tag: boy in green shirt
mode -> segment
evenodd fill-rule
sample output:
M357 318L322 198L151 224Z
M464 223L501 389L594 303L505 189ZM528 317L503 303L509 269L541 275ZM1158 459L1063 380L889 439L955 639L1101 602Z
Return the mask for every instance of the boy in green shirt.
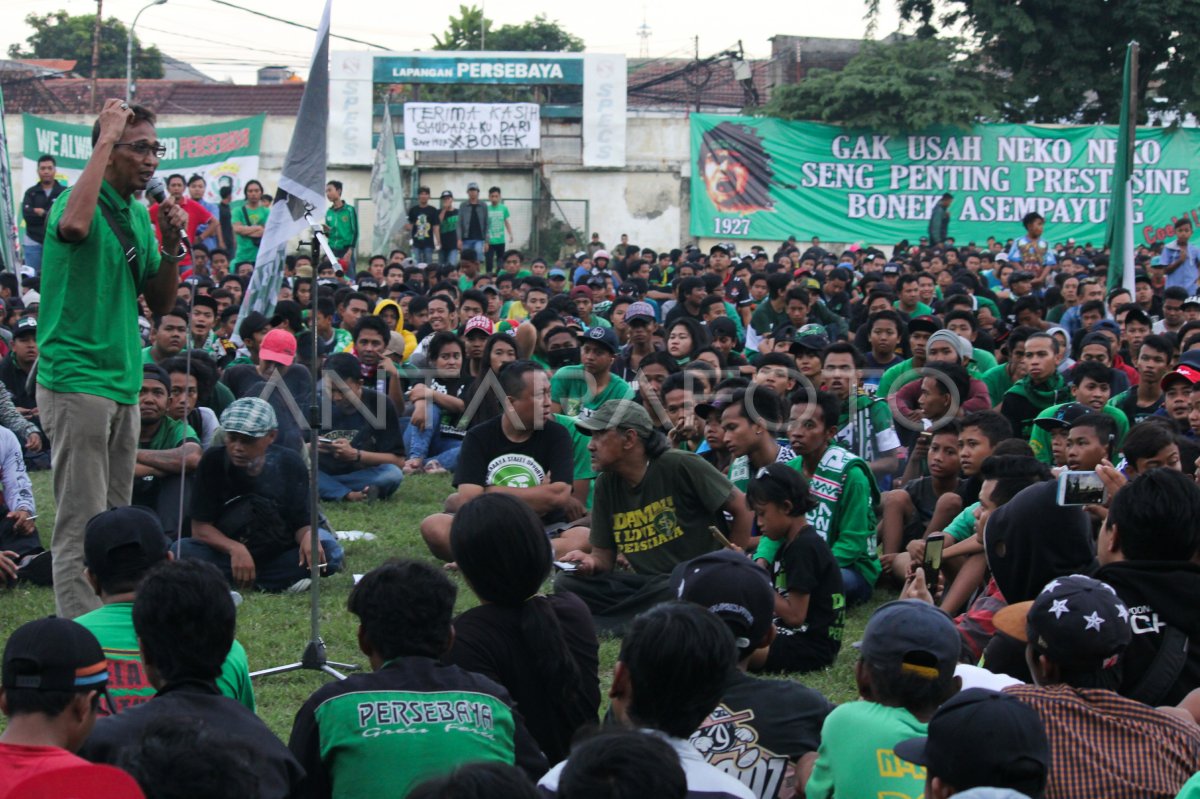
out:
M233 205L231 209L232 226L237 239L237 245L233 260L235 266L244 262L255 263L262 237L269 214L269 207L262 203L263 187L257 180L249 180L244 187L245 201Z
M342 199L343 183L335 180L327 182L326 195L330 205L326 212L325 227L330 247L336 257L343 260L346 273L355 273L355 253L359 231L357 213L355 208Z
M509 209L501 201L501 190L497 185L489 188L488 194L490 205L487 211L487 227L488 247L486 255L486 268L489 273L495 271L495 265L499 257L504 255L506 242L512 239L512 227L509 221L510 215Z
M902 761L892 750L901 741L926 735L927 725L936 708L960 690L961 682L954 674L961 645L960 635L949 617L931 605L913 598L886 603L873 614L864 632L855 674L861 700L836 707L824 721L817 757L803 792L810 799L824 799L887 796L921 796L926 778L925 768Z
M103 606L75 620L96 636L109 662L108 692L113 710L119 711L149 701L157 692L147 678L133 624L132 613L137 584L151 568L170 557L165 535L155 516L148 509L128 506L105 511L88 521L84 537L85 578L103 602ZM253 712L257 708L244 648L235 639L217 680L217 687L223 695L239 702Z

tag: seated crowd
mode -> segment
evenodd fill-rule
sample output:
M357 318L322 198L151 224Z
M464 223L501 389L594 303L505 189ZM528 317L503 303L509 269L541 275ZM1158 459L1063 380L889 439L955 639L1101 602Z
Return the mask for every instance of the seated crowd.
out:
M366 258L363 272L292 256L272 316L238 311L249 271L223 257L197 258L174 310L148 320L134 505L96 515L85 530L85 575L103 606L79 618L30 621L9 636L3 658L0 798L86 763L118 766L151 798L224 794L241 797L940 797L1200 797L1200 374L1200 302L1156 252L1141 250L1135 291L1106 290L1107 254L1084 247L920 246L828 252L815 240L737 257L731 245L659 253L623 243L532 261L515 248L487 261L467 247L454 262L419 265L402 252ZM347 602L369 670L320 687L299 708L286 746L258 719L231 589L298 592L346 566L344 550L323 514L309 518L310 468L322 503L364 503L382 526L409 475L448 473L452 492L418 530L435 562L393 559L361 576ZM47 578L27 471L42 445L37 430L8 425L0 392L0 470L4 491L0 573L9 582ZM860 700L836 705L804 681L837 662L846 643ZM600 640L621 637L603 716ZM37 341L30 315L12 329L13 369ZM847 642L847 610L875 601L860 640ZM475 602L455 616L459 590L445 570L456 569ZM1027 238L1041 236L1043 219L1026 218Z

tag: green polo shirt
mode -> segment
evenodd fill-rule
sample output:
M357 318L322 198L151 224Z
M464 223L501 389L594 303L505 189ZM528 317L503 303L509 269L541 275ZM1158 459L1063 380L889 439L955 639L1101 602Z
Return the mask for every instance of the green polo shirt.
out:
M101 186L99 201L111 208L117 223L128 227L138 254L138 276L135 280L120 243L97 206L87 236L80 242L66 242L59 237L59 224L73 190L68 188L52 206L47 221L40 292L38 384L55 392L92 394L126 405L136 404L142 381L141 370L133 367L141 362L141 340L137 323L138 298L147 280L158 272L160 261L159 247L146 207L120 195L105 180Z
M331 249L338 250L348 247L356 247L359 231L357 215L354 207L348 203L344 203L340 209L336 209L331 206L327 209L325 223L329 229L328 238Z
M610 376L608 385L599 393L594 393L582 365L572 365L559 368L551 380L551 399L560 405L563 415L573 417L580 416L587 417L607 401L621 399L632 399L635 393L626 381L614 374Z

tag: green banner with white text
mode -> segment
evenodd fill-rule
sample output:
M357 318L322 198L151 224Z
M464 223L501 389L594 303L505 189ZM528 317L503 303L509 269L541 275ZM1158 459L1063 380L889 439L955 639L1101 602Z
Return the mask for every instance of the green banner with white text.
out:
M887 135L823 124L760 118L694 114L691 118L691 232L694 236L766 241L817 236L826 241L886 244L925 237L933 208L945 192L953 195L948 235L960 244L1022 236L1021 217L1032 211L1045 216L1047 240L1103 243L1111 193L1117 141L1117 126L1055 126L983 124L967 129L942 128L911 135ZM1148 244L1172 238L1174 220L1185 214L1200 220L1200 129L1138 128L1133 179L1135 244Z
M198 173L206 179L205 202L218 203L220 187L231 186L235 200L242 197L245 183L258 177L260 148L265 115L200 125L156 128L157 139L168 150L155 173L164 178L173 173L183 174L188 178ZM24 113L23 189L37 183L37 159L44 154L56 158L58 180L68 186L74 185L92 152L91 126L66 123Z

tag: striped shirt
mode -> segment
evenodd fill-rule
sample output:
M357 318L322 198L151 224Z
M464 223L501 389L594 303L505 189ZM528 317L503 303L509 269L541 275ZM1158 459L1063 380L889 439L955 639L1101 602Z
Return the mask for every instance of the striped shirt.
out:
M1046 686L1018 685L1003 690L1034 708L1042 719L1052 753L1046 799L1172 799L1188 779L1200 769L1200 728L1109 690L1073 688L1064 684Z

